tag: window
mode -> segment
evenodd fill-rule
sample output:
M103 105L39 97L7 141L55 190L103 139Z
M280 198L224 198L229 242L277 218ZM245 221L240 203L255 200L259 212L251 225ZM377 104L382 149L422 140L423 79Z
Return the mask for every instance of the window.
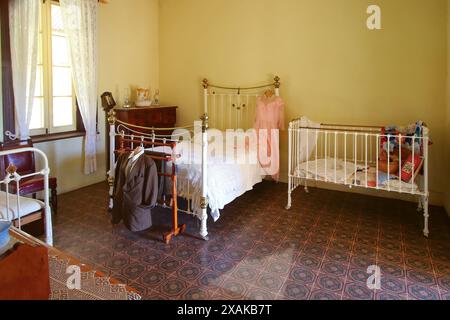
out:
M77 113L76 100L73 85L69 51L67 38L64 32L61 10L58 1L45 1L42 5L40 15L40 22L38 64L36 78L36 84L30 129L32 136L65 132L77 130Z

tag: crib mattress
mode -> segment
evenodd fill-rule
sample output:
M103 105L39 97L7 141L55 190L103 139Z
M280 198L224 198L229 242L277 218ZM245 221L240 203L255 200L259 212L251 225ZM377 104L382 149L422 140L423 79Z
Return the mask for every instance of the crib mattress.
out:
M349 185L354 185L362 187L383 189L389 191L414 193L420 193L420 189L416 183L406 183L392 175L388 178L386 173L379 171L377 176L376 168L361 163L347 162L341 159L327 158L304 162L297 166L294 175L301 178L306 178L318 181ZM378 175L378 184L376 181ZM366 177L368 181L366 182Z

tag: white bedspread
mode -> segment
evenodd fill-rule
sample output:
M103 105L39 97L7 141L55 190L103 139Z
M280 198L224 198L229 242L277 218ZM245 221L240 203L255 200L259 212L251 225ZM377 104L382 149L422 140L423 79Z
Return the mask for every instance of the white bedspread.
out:
M228 204L248 191L252 190L254 186L263 181L264 173L258 161L246 162L242 164L235 163L228 163L225 159L223 150L215 150L215 152L210 152L208 159L208 170L207 195L212 217L216 222L220 217L220 211ZM201 165L201 148L194 149L194 144L190 142L183 142L176 148L180 155L176 162L178 182L177 189L179 196L187 198L191 194L193 212L200 217L201 213L201 209L200 205L202 180ZM244 147L236 149L236 154L244 154L247 159L252 158L257 160L256 152L251 152ZM170 153L170 148L154 148L154 151Z

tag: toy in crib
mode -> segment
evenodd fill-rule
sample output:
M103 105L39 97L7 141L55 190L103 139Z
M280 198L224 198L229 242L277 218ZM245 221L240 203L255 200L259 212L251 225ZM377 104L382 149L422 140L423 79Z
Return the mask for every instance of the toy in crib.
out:
M382 128L381 132L382 136L380 139L381 149L386 151L392 153L401 146L403 148L409 149L411 152L414 148L416 154L421 154L423 151L423 128L425 125L423 121L419 121L414 124L409 125L405 127L390 126ZM401 141L398 140L401 134Z
M399 169L401 165L401 170L400 174L401 178L404 182L409 182L420 167L422 163L421 156L423 152L423 129L424 123L420 121L416 123L403 128L399 127L387 127L382 129L381 146L380 155L378 161L378 166L380 171L388 174L399 175Z
M380 151L380 155L378 161L378 167L380 171L391 174L398 174L399 170L400 163L399 158L400 158L398 149L396 149L389 153L389 157L387 151L383 149ZM405 159L405 155L410 152L406 150L408 149L402 149L402 160L404 159ZM403 165L403 161L402 161L402 165Z

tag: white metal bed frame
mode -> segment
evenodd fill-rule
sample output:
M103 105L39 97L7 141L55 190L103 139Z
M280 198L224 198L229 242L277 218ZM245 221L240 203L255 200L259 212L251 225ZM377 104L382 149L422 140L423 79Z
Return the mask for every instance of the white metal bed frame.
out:
M0 181L0 185L5 185L6 201L6 208L8 217L7 221L13 221L13 217L9 217L10 209L10 202L9 183L16 183L16 194L11 194L11 196L15 196L16 200L16 205L18 217L17 222L19 230L22 228L22 222L23 218L21 214L21 210L20 181L23 179L39 176L43 176L44 180L44 201L45 207L43 208L45 229L45 241L49 246L53 246L52 218L49 200L49 177L50 171L46 154L40 150L35 148L28 147L26 148L22 148L3 151L0 151L0 158L7 155L16 154L27 152L32 152L41 156L43 169L33 173L21 176L17 171L17 169L12 163L6 170L6 174L4 179Z
M420 166L423 170L422 181L417 181L421 168L414 171L411 179L408 183L409 187L404 187L401 182L397 188L392 188L390 184L391 180L390 174L387 174L387 185L379 185L379 172L380 162L379 158L380 138L386 138L389 149L392 137L400 142L406 136L385 134L380 133L382 127L329 124L322 124L318 127L305 126L300 118L289 123L289 164L288 202L286 209L290 209L292 205L292 193L300 186L304 185L305 191L308 192L308 180L313 181L344 185L350 188L356 187L411 195L419 198L419 211L423 210L424 220L424 236L429 237L429 187L428 182L429 166L429 129L423 126L423 137L409 137L413 145L418 141L423 147ZM368 169L365 170L365 184L357 183L356 178L337 181L337 173L336 164L339 159L355 165L355 173L359 165L376 168L376 186L370 186L368 180ZM326 172L325 177L317 175L317 159L324 159L326 169L328 161L334 162L334 172L330 172L331 180ZM302 162L306 167L306 171L312 174L297 171ZM393 162L388 152L387 171L389 171ZM413 169L415 166L415 148L412 148ZM400 147L398 162L402 164L402 152ZM311 136L316 142L315 146L309 146ZM402 166L399 165L398 177L401 177ZM347 177L347 167L345 165L345 172L344 176ZM421 182L417 186L416 182ZM304 151L306 145L306 153Z
M210 84L207 79L203 79L204 111L210 117L210 127L221 130L234 129L246 129L253 128L254 124L257 98L262 95L261 89L273 88L275 96L280 96L280 79L277 75L272 83L249 87L229 87Z
M273 82L251 87L228 87L211 84L206 78L202 81L203 90L204 113L201 118L202 154L201 170L202 174L202 188L200 202L201 214L192 211L192 204L195 200L188 187L187 192L179 195L187 200L187 210L178 208L178 212L197 216L200 221L200 235L204 240L208 240L208 230L207 226L208 214L208 192L207 188L208 174L208 134L207 130L210 126L219 129L247 129L253 127L254 115L256 104L256 97L261 95L261 89L273 88L277 97L280 93L280 77L275 77ZM156 134L157 131L169 131L181 129L192 130L195 126L189 126L170 128L143 127L119 121L113 109L108 114L110 143L109 168L108 177L110 198L109 209L113 208L113 197L115 166L116 137L133 140L139 142L130 146L148 145L155 142L165 144L179 142L178 137L173 141L174 136ZM189 187L189 181L184 181L177 176L177 183L186 183ZM149 131L152 133L144 133L138 130ZM164 203L163 207L171 208Z

